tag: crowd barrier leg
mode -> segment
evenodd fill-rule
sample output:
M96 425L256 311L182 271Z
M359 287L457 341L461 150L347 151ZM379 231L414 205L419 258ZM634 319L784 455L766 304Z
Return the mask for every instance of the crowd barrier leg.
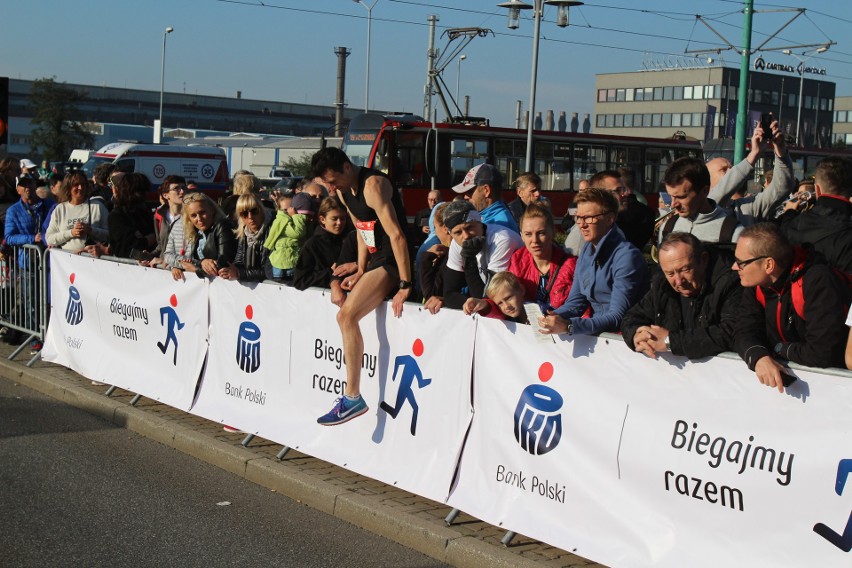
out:
M242 439L241 445L244 447L248 447L249 444L255 436L254 434L247 434L243 440Z
M109 397L113 394L117 387L113 385L114 386L110 386L104 394L105 394L105 396Z
M283 446L281 451L276 455L276 457L279 461L283 459L290 450L291 449L287 446Z
M135 406L142 397L142 395L140 394L136 394L131 400L129 404L132 406Z
M445 523L448 527L449 526L453 523L460 513L461 512L458 508L453 508L450 513L449 513L445 519Z
M501 540L501 544L504 546L508 546L513 539L515 538L516 534L514 531L507 531Z

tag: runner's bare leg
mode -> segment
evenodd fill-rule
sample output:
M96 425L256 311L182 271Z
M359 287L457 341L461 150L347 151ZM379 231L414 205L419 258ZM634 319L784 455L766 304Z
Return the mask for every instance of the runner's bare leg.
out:
M377 308L388 295L395 289L398 284L384 268L378 268L363 274L350 293L337 315L337 319L342 335L344 355L346 360L346 386L344 394L351 397L357 397L360 393L360 385L361 363L363 358L364 346L363 338L360 327L360 320Z

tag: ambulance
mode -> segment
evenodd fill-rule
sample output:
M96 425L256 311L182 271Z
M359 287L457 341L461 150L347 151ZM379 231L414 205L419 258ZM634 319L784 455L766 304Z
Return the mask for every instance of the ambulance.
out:
M215 199L222 195L228 186L229 176L226 155L222 148L202 146L187 146L117 142L105 146L93 153L83 167L89 177L98 165L104 163L114 163L120 171L129 173L136 172L146 175L152 186L152 192L156 192L165 178L170 175L179 175L196 184L200 190L208 194Z

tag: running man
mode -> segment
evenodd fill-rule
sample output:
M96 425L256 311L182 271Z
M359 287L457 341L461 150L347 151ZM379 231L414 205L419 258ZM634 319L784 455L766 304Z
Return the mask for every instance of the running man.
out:
M412 279L406 238L404 228L406 217L399 191L393 186L389 178L379 171L353 165L344 152L331 146L318 151L312 158L311 175L320 179L346 206L358 233L358 259L356 272L342 278L341 287L350 293L336 316L342 335L347 377L344 395L336 401L330 412L318 419L320 425L339 425L367 412L368 408L360 393L360 376L364 347L359 321L382 303L386 297L393 294L392 305L394 316L401 317L404 303L412 291Z

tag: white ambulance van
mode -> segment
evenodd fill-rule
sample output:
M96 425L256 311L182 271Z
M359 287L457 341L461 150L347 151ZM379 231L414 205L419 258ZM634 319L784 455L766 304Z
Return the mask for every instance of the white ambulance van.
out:
M184 146L119 142L106 145L91 155L83 167L90 178L95 167L102 163L114 163L120 171L141 173L147 176L151 183L153 192L156 192L167 175L179 175L197 184L198 188L216 199L228 188L229 177L226 156L223 148L200 146Z

